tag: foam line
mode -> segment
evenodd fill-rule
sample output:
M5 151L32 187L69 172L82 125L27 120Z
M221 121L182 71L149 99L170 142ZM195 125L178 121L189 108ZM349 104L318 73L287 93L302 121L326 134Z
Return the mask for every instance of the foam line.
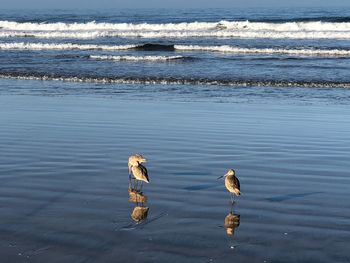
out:
M114 84L137 84L152 85L156 84L167 85L199 85L245 87L293 87L316 88L350 88L350 83L335 82L297 81L277 80L279 81L271 80L265 80L223 79L219 80L200 78L192 78L188 79L182 78L152 77L104 77L88 76L48 75L37 73L2 72L0 72L0 78L10 79L27 80L54 81L76 82L87 83Z
M107 37L136 38L184 38L197 37L220 38L253 38L292 39L350 39L350 22L323 22L319 21L299 22L285 22L281 23L263 22L237 21L222 21L215 22L192 22L155 24L145 23L136 24L130 23L98 23L94 21L86 23L21 23L13 21L0 21L0 37L25 37L48 38L68 38L83 39Z
M121 56L101 55L91 55L89 56L91 59L106 60L126 61L167 61L174 60L185 59L185 57L181 56Z

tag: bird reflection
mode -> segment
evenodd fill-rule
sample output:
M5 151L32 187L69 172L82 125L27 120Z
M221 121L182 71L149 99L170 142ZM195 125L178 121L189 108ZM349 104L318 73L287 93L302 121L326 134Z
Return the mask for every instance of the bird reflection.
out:
M148 198L147 197L147 196L142 193L131 187L130 186L128 190L129 192L129 200L130 202L139 203L146 203Z
M133 188L129 187L129 200L130 202L135 203L135 207L133 209L131 213L131 218L138 224L142 223L143 221L147 219L149 208L150 207L145 207L144 205L148 200L147 196Z
M224 222L224 226L226 230L227 235L229 236L233 236L234 234L235 229L239 227L240 223L240 215L236 214L235 214L232 212L230 212L225 218Z
M227 214L224 220L224 227L226 230L226 234L229 236L233 237L234 235L235 229L239 227L240 223L240 216L239 214L235 214L233 210L234 203L232 203L231 206L230 212Z
M131 218L138 224L147 219L149 208L147 207L139 206L135 206L131 214Z

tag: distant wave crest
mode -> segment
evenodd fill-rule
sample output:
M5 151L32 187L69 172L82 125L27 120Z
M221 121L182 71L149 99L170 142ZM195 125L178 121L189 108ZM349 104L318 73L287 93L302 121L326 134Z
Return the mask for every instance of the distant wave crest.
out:
M350 57L350 50L346 49L321 49L303 48L297 49L275 48L249 48L225 45L218 46L212 45L213 46L193 45L168 45L152 43L140 44L118 45L103 45L85 44L63 43L46 43L15 42L11 43L0 43L0 50L78 50L97 50L108 51L131 50L129 49L144 51L191 51L214 52L221 52L237 54L276 54L302 56L339 56ZM123 56L104 56L100 58L95 56L96 59L125 60L164 60L183 59L186 57L180 56L147 56L143 57Z
M103 60L107 60L126 61L166 61L177 60L186 59L186 57L182 56L121 56L103 55L91 55L88 57L92 59Z
M83 39L107 37L144 38L183 38L194 37L257 38L271 38L275 39L279 38L300 39L350 39L350 22L295 21L285 22L262 22L240 21L228 21L225 20L216 22L191 22L154 24L150 23L142 23L138 24L128 23L98 23L94 21L83 23L21 23L13 21L0 21L0 37L24 37L47 38L68 38Z
M310 49L312 48L307 49L303 48L299 49L273 48L245 48L241 47L224 45L220 46L211 46L189 45L175 45L175 50L190 51L203 51L220 52L224 52L240 54L276 54L295 55L318 56L350 56L350 50L340 49Z
M29 22L23 23L12 21L0 21L0 27L4 30L35 31L97 31L101 30L130 31L165 31L169 30L174 31L179 31L218 30L232 29L237 30L259 30L288 31L350 31L350 22L332 22L312 21L304 22L300 21L294 22L293 21L276 23L266 22L235 21L223 20L216 22L191 22L169 23L163 23L159 24L153 23L141 23L137 24L131 23L98 23L95 21L84 23L65 23L61 22L55 23L33 23Z
M0 49L5 50L17 49L20 50L76 50L105 50L109 51L122 50L132 49L137 47L137 45L103 45L85 44L63 43L41 43L19 42L16 42L12 43L0 43Z

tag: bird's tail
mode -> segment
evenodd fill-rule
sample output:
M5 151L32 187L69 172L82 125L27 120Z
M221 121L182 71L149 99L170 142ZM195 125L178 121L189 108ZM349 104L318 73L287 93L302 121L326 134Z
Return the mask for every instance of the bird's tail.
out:
M144 182L149 183L150 181L148 176L143 179Z

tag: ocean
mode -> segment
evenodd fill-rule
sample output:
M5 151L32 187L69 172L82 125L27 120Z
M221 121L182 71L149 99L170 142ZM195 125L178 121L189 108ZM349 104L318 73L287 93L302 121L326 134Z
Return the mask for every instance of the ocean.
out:
M244 9L225 10L217 9L190 10L136 9L127 10L87 11L0 11L0 78L17 79L60 80L74 82L129 84L199 85L247 87L255 86L272 87L349 88L350 26L349 12L343 9L313 9L309 10L291 9L286 10Z

